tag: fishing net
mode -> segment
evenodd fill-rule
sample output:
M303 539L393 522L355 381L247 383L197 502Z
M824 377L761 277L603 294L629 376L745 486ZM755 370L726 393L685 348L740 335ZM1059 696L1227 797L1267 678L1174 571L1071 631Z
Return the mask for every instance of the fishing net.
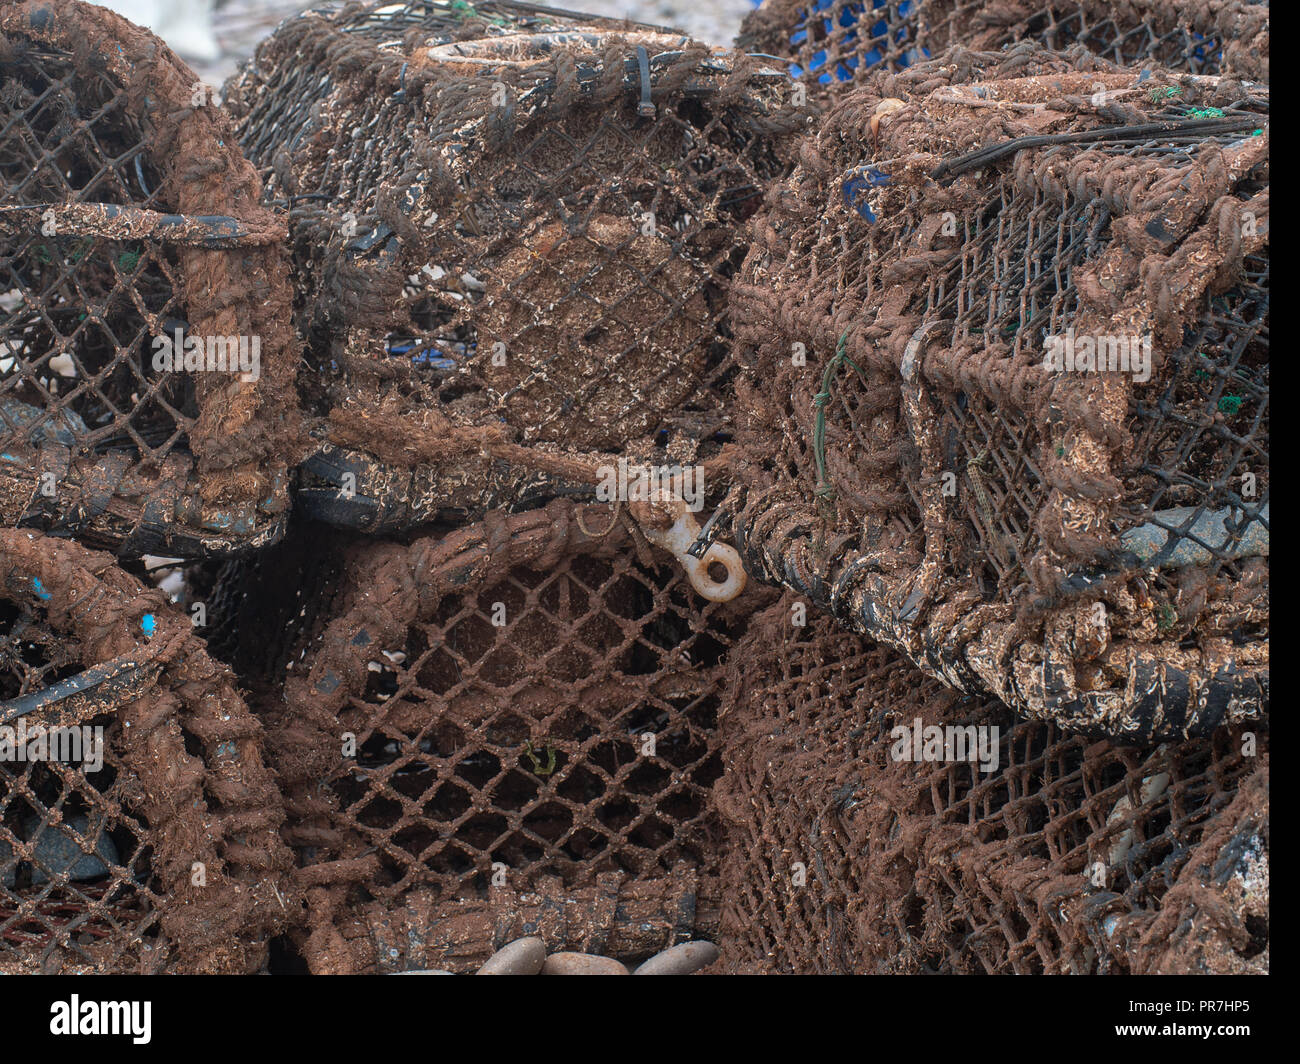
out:
M954 44L976 50L996 50L1026 40L1059 52L1078 45L1121 66L1151 65L1196 74L1228 74L1268 81L1269 10L1267 0L1231 0L1209 3L1199 0L1071 0L788 0L767 0L744 20L737 42L742 49L789 60L789 72L822 99L853 87L872 70L899 70L937 56Z
M897 656L810 614L802 627L791 624L796 604L786 600L758 617L732 654L739 667L724 699L719 730L726 766L714 797L728 839L721 872L723 957L732 971L770 973L1051 973L1260 972L1268 965L1268 744L1266 732L1222 729L1213 736L1142 748L1066 735L1050 723L1018 721L993 699L964 697L907 667ZM960 756L977 744L957 736L937 760L902 760L928 748L891 730L988 728L999 759L990 773Z
M1261 715L1268 692L1268 151L1266 91L1224 78L1121 72L1097 58L1064 58L1026 46L1004 54L952 52L946 60L881 77L832 108L790 182L773 190L741 275L734 283L745 494L733 499L735 542L753 576L795 590L962 692L993 694L1023 714L1073 730L1135 739L1200 734Z
M725 604L700 599L678 566L651 552L627 512L555 499L543 509L510 516L496 514L458 531L405 545L362 542L346 550L332 594L299 618L300 645L262 668L286 677L282 694L261 701L272 761L286 796L286 839L297 853L312 924L300 947L312 971L364 971L425 966L471 969L523 926L540 925L550 948L647 955L717 925L692 926L688 911L708 908L710 877L715 870L709 790L722 769L714 731L726 656L754 607L773 595L757 587ZM420 954L400 927L428 929ZM280 611L286 617L302 613L296 595ZM557 918L529 916L539 907Z
M293 899L287 876L292 858L278 836L284 806L263 761L261 733L227 671L208 658L187 617L102 554L24 531L0 530L0 972L256 972L266 961L269 940L291 919Z
M729 345L727 287L745 252L739 227L760 205L766 180L781 170L776 140L802 124L785 73L657 29L519 4L430 2L308 13L283 25L225 90L244 150L265 175L267 201L288 207L306 355L299 388L323 449L302 468L302 512L339 525L383 532L591 489L602 454L692 463L716 454L728 430Z
M284 518L298 419L288 396L299 354L290 319L291 296L283 228L261 204L257 176L235 147L229 126L196 76L149 33L100 8L65 0L0 3L0 523L51 530L130 555L148 551L187 555L227 551L273 538Z

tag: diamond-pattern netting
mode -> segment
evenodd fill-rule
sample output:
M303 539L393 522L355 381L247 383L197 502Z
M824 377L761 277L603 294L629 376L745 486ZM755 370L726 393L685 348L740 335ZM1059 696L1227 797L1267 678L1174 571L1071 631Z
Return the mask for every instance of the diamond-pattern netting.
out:
M425 3L307 14L282 26L226 91L244 149L265 174L267 200L289 209L309 372L299 379L304 402L330 444L370 454L392 469L431 468L442 502L463 495L469 511L520 500L508 470L543 471L578 486L594 481L591 451L649 458L666 446L678 462L713 457L729 433L730 327L726 289L744 254L743 226L759 207L767 181L782 170L779 139L803 122L782 71L660 31L502 2L474 6ZM309 512L333 523L357 525L360 505L311 493L302 497ZM318 462L308 473L330 481Z
M990 692L1025 714L1093 734L1179 736L1258 715L1267 699L1267 567L1269 518L1267 90L1226 79L1116 69L1098 57L1022 49L920 63L844 96L801 150L799 170L769 198L733 293L742 439L755 457L735 531L750 572L810 596L855 628L900 650L921 668L968 693Z
M719 769L710 736L716 713L716 691L671 693L653 682L671 651L688 661L705 638L690 633L692 613L679 586L676 604L623 557L610 563L578 558L565 570L543 574L519 568L505 582L470 597L444 599L435 615L408 635L402 664L375 673L361 702L375 719L372 729L358 733L357 764L326 779L340 795L340 814L354 820L363 842L400 863L395 891L434 877L456 887L481 873L484 861L579 875L609 853L631 873L670 869L679 854L701 859L707 792ZM564 691L605 670L618 676L605 689L565 707ZM655 737L656 754L640 757L638 749L650 734ZM490 619L499 602L510 620L496 629ZM427 711L431 703L448 707L436 717ZM673 633L670 648L658 632Z
M767 0L741 25L739 46L788 60L790 75L803 81L815 95L829 96L853 87L874 71L903 69L939 55L952 46L991 51L1027 40L1058 52L1078 46L1122 66L1154 65L1208 76L1223 73L1268 80L1268 4L1250 0L1213 5L1184 0L1158 0L1119 7L1102 0L786 0Z
M265 964L268 940L287 922L295 897L286 878L289 855L277 836L283 805L262 762L260 733L227 672L207 658L187 618L173 611L162 596L112 564L111 559L60 540L0 529L0 972L250 972Z
M331 888L312 904L316 930L370 902L397 910L413 892L441 905L484 899L495 889L528 890L552 880L568 891L587 889L611 875L625 884L667 882L687 868L709 875L715 868L711 790L721 770L715 731L729 653L753 605L771 597L761 589L723 605L699 599L680 571L637 545L629 517L558 501L539 511L496 520L411 544L352 547L326 619L290 658L283 705L265 704L274 765L283 782L291 817L284 835L299 855L304 883ZM309 964L324 965L308 948Z
M234 148L215 108L196 100L200 81L151 36L108 12L69 0L46 4L6 4L0 33L0 344L0 522L70 533L126 554L152 549L211 554L265 534L285 508L292 408L252 429L246 418L294 367L291 326L276 316L290 301L280 248L259 249L275 239L274 225L256 204L256 179ZM185 364L170 366L157 358L160 339L199 344L205 353L257 344L265 375L232 386L233 374L201 374Z
M1142 748L1065 736L1051 725L1017 721L994 701L963 698L904 666L895 655L838 631L824 618L792 627L792 600L758 617L735 653L751 667L725 698L721 732L727 768L715 795L728 837L721 875L723 955L734 970L809 973L1060 973L1246 971L1267 963L1267 735L1235 729L1208 738ZM997 727L998 766L989 774L964 759L901 760L894 726L912 727L922 726Z
M159 945L159 886L151 870L152 848L148 829L131 811L131 784L109 755L99 767L93 751L83 746L68 749L68 761L18 760L15 753L17 734L10 732L0 768L0 971L148 970L161 966L167 957ZM0 706L81 673L78 642L51 630L43 610L7 600L0 602ZM104 729L106 751L118 741L121 733L108 715L88 717L85 727Z

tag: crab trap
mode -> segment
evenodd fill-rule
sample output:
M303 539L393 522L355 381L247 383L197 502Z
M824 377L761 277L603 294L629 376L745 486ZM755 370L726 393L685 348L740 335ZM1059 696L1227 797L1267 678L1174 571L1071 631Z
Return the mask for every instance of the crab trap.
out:
M304 514L338 525L382 533L591 490L602 455L696 463L716 454L729 429L730 335L727 290L744 254L743 224L757 211L767 180L782 170L778 141L805 121L784 72L659 29L500 1L476 5L430 2L307 13L284 24L225 90L245 152L264 173L267 202L288 209L306 366L299 376L301 397L321 448L303 467L297 500Z
M752 575L807 595L850 627L897 650L959 691L994 694L1020 713L1073 730L1130 739L1188 736L1261 716L1268 697L1268 91L1225 79L1117 70L1098 58L1024 52L969 54L959 63L921 64L848 95L830 111L790 182L775 189L732 295L744 378L738 383L745 490L733 500L735 541Z
M1142 0L1118 5L1109 0L777 0L767 0L744 20L737 42L741 49L787 60L789 73L822 99L852 88L871 72L900 70L938 56L953 45L973 50L998 50L1025 40L1059 52L1076 45L1123 66L1153 65L1195 74L1228 74L1256 80L1268 81L1269 9L1266 0L1231 0L1213 5L1193 0Z
M249 713L229 671L210 660L188 618L101 553L23 530L0 530L0 973L250 973L265 966L269 941L302 909L288 878L291 855L278 836L284 805L263 760L261 728Z
M239 152L208 88L152 35L100 8L67 0L0 3L0 509L0 523L68 534L127 555L150 551L180 555L220 553L266 541L278 534L288 503L288 469L297 454L297 406L288 401L299 353L290 315L292 299L282 225L261 204L257 176Z
M627 512L555 499L541 509L515 515L493 514L460 530L402 545L354 537L350 546L325 550L280 589L263 585L253 569L239 579L228 566L220 598L236 611L241 593L279 604L259 611L269 637L277 627L296 634L281 654L245 660L243 670L267 727L268 749L287 801L284 837L298 857L298 884L309 903L309 922L295 941L314 972L364 972L435 968L471 971L501 945L523 934L541 934L550 950L576 949L629 959L716 931L718 912L710 791L722 768L714 731L731 649L753 609L775 595L756 586L729 602L709 602L696 593L679 567L651 549ZM279 674L283 688L258 681Z
M721 874L723 906L719 944L732 971L771 974L949 974L1266 973L1269 931L1268 739L1266 730L1224 729L1207 738L1174 741L1143 749L1066 735L1051 723L1018 721L993 699L960 696L885 651L809 613L806 626L793 627L793 596L760 614L733 653L750 665L724 698L719 732L727 766L714 794L727 841Z

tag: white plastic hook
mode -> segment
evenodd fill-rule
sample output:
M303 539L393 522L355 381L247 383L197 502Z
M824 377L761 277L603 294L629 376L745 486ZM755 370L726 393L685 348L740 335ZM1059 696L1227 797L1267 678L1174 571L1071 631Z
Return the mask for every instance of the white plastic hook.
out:
M714 602L726 602L733 599L743 591L748 579L738 553L731 545L714 542L700 559L689 554L688 550L700 536L700 526L682 498L674 495L658 494L653 500L654 509L668 511L674 521L668 528L660 529L645 525L643 531L649 541L669 551L676 556L694 588L703 597ZM710 571L714 565L721 565L727 572L726 580L716 581Z

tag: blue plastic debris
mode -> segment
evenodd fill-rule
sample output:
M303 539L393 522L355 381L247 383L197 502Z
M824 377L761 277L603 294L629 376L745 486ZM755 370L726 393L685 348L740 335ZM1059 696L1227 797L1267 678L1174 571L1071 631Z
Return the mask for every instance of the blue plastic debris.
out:
M156 617L150 613L144 615L141 620L141 627L147 637L151 637L155 634L157 627L157 622Z
M424 346L413 343L390 343L387 347L387 353L391 355L404 355L409 354L412 364L442 371L453 370L459 367L459 358L464 356L458 351L448 351L436 345ZM455 345L462 348L466 345Z
M39 578L33 578L33 584L35 592L38 598L43 601L47 601L52 598L52 594L45 589Z
M857 168L843 183L842 190L845 204L853 209L869 223L876 223L877 217L866 200L870 189L888 185L891 179L889 175L874 167Z

